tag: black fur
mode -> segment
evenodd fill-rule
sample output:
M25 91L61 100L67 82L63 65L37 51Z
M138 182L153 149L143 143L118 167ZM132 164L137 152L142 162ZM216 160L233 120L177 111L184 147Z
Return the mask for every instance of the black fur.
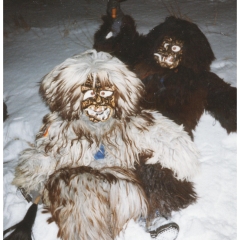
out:
M173 37L184 42L183 51L183 57L180 65L187 68L191 69L195 72L208 71L210 70L210 65L215 58L214 54L208 41L204 34L201 31L196 24L173 16L171 16L166 18L165 22L162 23L152 29L146 36L147 40L151 43L153 47L147 51L151 54L148 56L151 60L154 53L161 43L162 43L165 36Z
M181 181L176 179L173 175L172 170L163 167L159 164L141 164L136 166L136 173L141 181L149 203L149 218L150 220L157 216L157 212L162 216L166 218L170 217L172 211L178 211L185 208L191 204L195 203L197 200L197 195L194 190L193 183L186 181Z
M94 48L98 51L102 51L107 52L117 57L127 64L133 65L138 57L139 52L136 49L136 41L139 37L139 35L136 31L136 27L135 22L130 16L124 15L121 26L120 33L115 37L110 38L106 40L106 36L112 29L113 19L108 16L103 16L102 19L105 22L95 34L94 39Z
M216 75L210 71L210 66L215 57L210 45L207 39L196 24L173 16L167 17L165 21L155 27L146 35L139 34L136 29L136 25L134 19L130 16L122 14L120 31L117 36L106 39L107 34L112 30L112 25L114 20L108 15L102 17L103 23L98 31L94 34L94 48L98 51L105 51L117 57L121 60L144 82L146 93L144 98L141 103L142 107L159 110L164 115L175 121L178 124L183 124L185 129L193 139L193 131L197 125L200 118L205 110L209 112L226 129L228 133L235 132L237 128L236 121L236 88L225 82ZM163 216L167 218L170 216L172 211L177 211L197 201L197 195L194 190L193 183L186 181L178 181L174 176L171 170L164 168L159 164L149 165L141 164L145 161L142 158L142 163L136 167L136 173L141 181L149 201L150 209L149 218L153 218L157 211ZM177 67L172 69L161 67L154 58L154 54L162 42L165 36L174 37L184 42L182 50L182 59Z
M165 22L162 23L153 28L148 34L144 35L139 34L136 30L136 25L134 20L131 16L124 15L122 18L122 25L119 34L115 37L105 38L111 28L113 21L110 16L103 16L103 23L100 28L95 34L94 39L94 47L99 51L106 51L117 57L128 65L130 69L136 73L141 80L145 83L146 89L146 95L142 102L142 107L157 109L163 114L179 124L183 124L189 135L193 138L193 132L201 116L205 110L218 120L222 126L228 133L237 131L236 116L236 88L231 86L218 77L217 75L209 71L210 65L215 58L210 45L206 37L195 24L188 21L171 16L166 18ZM163 41L164 36L174 37L184 42L183 49L182 59L178 67L171 69L161 67L155 60L153 54Z
M25 216L22 221L11 227L5 230L3 234L4 235L11 231L13 231L12 233L5 238L3 239L6 240L32 240L32 227L34 223L36 217L37 209L37 204L33 203L28 210Z

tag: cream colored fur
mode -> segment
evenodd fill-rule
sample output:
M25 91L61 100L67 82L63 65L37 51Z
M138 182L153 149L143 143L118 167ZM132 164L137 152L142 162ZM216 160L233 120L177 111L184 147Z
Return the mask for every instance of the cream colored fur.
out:
M199 172L199 164L198 160L199 154L194 144L181 126L153 111L141 110L138 105L143 89L141 81L119 60L106 53L91 50L79 55L68 59L54 69L43 78L40 89L44 99L49 106L51 111L44 119L44 123L37 136L35 146L22 152L16 170L13 184L24 189L28 192L35 190L43 192L45 183L51 174L64 167L70 167L89 166L100 171L111 171L119 180L116 184L110 185L101 183L93 176L81 175L74 178L71 184L77 187L77 192L69 197L75 204L71 213L67 206L59 206L63 219L59 230L72 237L63 239L79 239L75 236L81 232L83 239L111 239L109 234L99 228L106 228L109 222L114 222L114 237L118 234L126 222L132 218L136 219L142 215L146 215L147 207L144 194L140 188L126 179L124 174L115 172L114 167L133 170L135 164L139 162L139 154L152 151L152 156L148 159L147 164L159 163L163 166L172 170L177 178L183 180L189 180ZM109 82L116 88L116 108L112 118L105 122L93 123L83 113L81 107L82 96L81 87L87 79L91 73L102 82ZM92 229L85 218L92 214L94 205L98 209L94 216L96 228L92 236L88 238L83 228ZM105 159L95 161L94 156L101 144L105 147L106 154ZM83 221L77 230L71 224L71 218L65 218L65 214L72 214L76 222ZM93 192L98 191L103 197L109 200L108 204L102 204ZM91 197L85 201L84 195L87 187L91 189ZM103 217L103 226L99 227L98 223ZM62 198L65 193L62 185ZM47 192L45 188L45 197L47 200ZM102 216L105 211L107 216ZM49 134L44 134L47 130ZM105 236L99 238L95 236ZM90 207L91 211L87 212Z
M170 120L162 116L160 113L147 111L154 119L154 124L146 127L147 122L139 116L132 116L127 124L122 120L117 120L113 119L109 120L108 131L101 136L102 131L101 127L103 124L103 130L106 123L97 124L96 130L91 127L89 132L88 124L94 124L89 121L86 125L79 120L75 120L71 122L62 121L60 117L55 112L48 115L49 121L45 124L50 126L48 130L49 133L47 137L42 136L36 140L35 148L27 149L22 152L19 160L19 164L16 169L16 176L13 182L16 186L25 188L28 192L31 190L36 190L36 186L42 186L44 181L51 174L57 169L68 166L72 167L77 166L88 165L97 168L104 166L119 166L132 169L134 168L134 163L138 161L138 155L149 150L153 152L153 156L147 161L148 165L159 162L162 166L173 170L177 178L182 180L186 179L189 180L199 172L198 151L188 135L184 132L182 127L177 125ZM83 127L85 131L91 137L92 143L85 139L79 140L77 135L74 132L74 128ZM106 159L97 161L93 157L99 148L99 144L103 144L106 152ZM48 145L52 147L50 152L45 152L45 147ZM146 129L142 129L145 125Z
M102 168L99 172L103 176L96 175L89 172L82 172L78 174L70 174L71 182L67 184L58 176L62 173L58 172L51 177L50 180L51 189L44 189L44 200L47 206L51 206L51 211L60 228L59 235L63 240L75 240L79 239L83 240L110 240L115 238L123 228L126 223L131 219L137 220L141 217L147 217L147 201L144 192L132 172L119 168L108 168ZM107 180L108 176L114 177L118 180L112 182ZM57 198L54 202L50 204L49 196ZM56 197L52 192L60 192ZM69 170L63 170L67 172Z

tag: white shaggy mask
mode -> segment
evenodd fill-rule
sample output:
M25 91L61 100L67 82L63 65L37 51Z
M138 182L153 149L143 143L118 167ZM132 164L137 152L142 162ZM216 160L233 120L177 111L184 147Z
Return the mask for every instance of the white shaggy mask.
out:
M119 119L134 115L138 112L139 105L138 103L143 90L143 85L140 80L136 77L134 73L130 72L122 62L109 54L93 50L89 50L84 53L68 59L56 67L48 74L44 77L40 87L40 92L52 112L58 112L63 119L69 120L80 119L83 114L86 114L92 122L106 121L112 116Z

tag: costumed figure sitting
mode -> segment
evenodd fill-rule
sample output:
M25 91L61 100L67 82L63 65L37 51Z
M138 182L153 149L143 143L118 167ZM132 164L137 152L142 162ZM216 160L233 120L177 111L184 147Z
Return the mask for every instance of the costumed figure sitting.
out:
M16 168L13 183L16 187L23 189L28 194L36 190L42 197L42 201L52 216L49 222L55 221L59 228L58 237L64 240L110 240L115 239L126 224L133 218L136 222L145 217L149 226L157 211L163 216L167 217L171 216L171 212L180 210L195 202L197 198L193 185L193 178L199 171L198 152L190 137L183 128L156 111L148 110L143 110L139 103L144 92L144 86L140 79L132 72L128 70L124 63L107 53L90 50L66 60L55 68L43 78L40 87L40 92L51 112L44 117L42 126L36 137L36 141L33 147L25 150L20 154L19 162ZM176 239L178 228L174 223L149 233L154 237L166 234L168 230L175 235L170 239Z
M94 36L94 48L98 51L103 51L108 52L122 60L145 84L146 93L142 102L142 107L159 110L163 114L179 124L183 124L185 129L193 139L193 131L198 123L200 118L205 111L209 112L215 119L219 121L222 127L226 129L228 133L237 131L236 97L237 93L236 88L225 82L216 75L210 71L210 66L215 57L208 40L196 24L174 16L167 17L165 21L152 29L148 34L144 35L137 32L134 19L128 15L124 15L120 7L121 0L109 0L107 8L107 14L102 17L103 23Z

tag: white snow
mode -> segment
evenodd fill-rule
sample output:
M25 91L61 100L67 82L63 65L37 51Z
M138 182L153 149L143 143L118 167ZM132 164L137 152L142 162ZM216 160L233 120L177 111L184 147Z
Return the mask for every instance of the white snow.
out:
M35 136L41 125L42 118L48 111L38 93L38 84L43 76L49 72L52 68L74 54L80 53L92 47L94 33L101 24L100 16L106 12L106 0L4 0L4 69L3 95L8 107L9 117L3 125L3 230L20 221L23 217L30 204L26 202L18 191L11 183L19 153L34 141ZM174 220L180 227L179 240L233 240L237 238L237 133L228 134L207 112L202 117L195 132L195 141L201 153L202 171L194 180L199 199L197 203L179 212L174 212L171 220L157 219L156 226ZM122 3L122 11L135 17L139 32L146 33L173 12L179 16L186 16L198 25L208 38L215 54L216 59L212 65L212 70L232 86L237 86L236 67L236 0L198 0L194 1L186 0L167 0L163 1L151 0L129 0ZM33 229L35 240L52 240L57 239L57 227L55 223L47 224L48 214L42 214L42 205L40 205ZM132 221L126 227L117 240L128 240L132 239L145 240L151 239L142 227Z

